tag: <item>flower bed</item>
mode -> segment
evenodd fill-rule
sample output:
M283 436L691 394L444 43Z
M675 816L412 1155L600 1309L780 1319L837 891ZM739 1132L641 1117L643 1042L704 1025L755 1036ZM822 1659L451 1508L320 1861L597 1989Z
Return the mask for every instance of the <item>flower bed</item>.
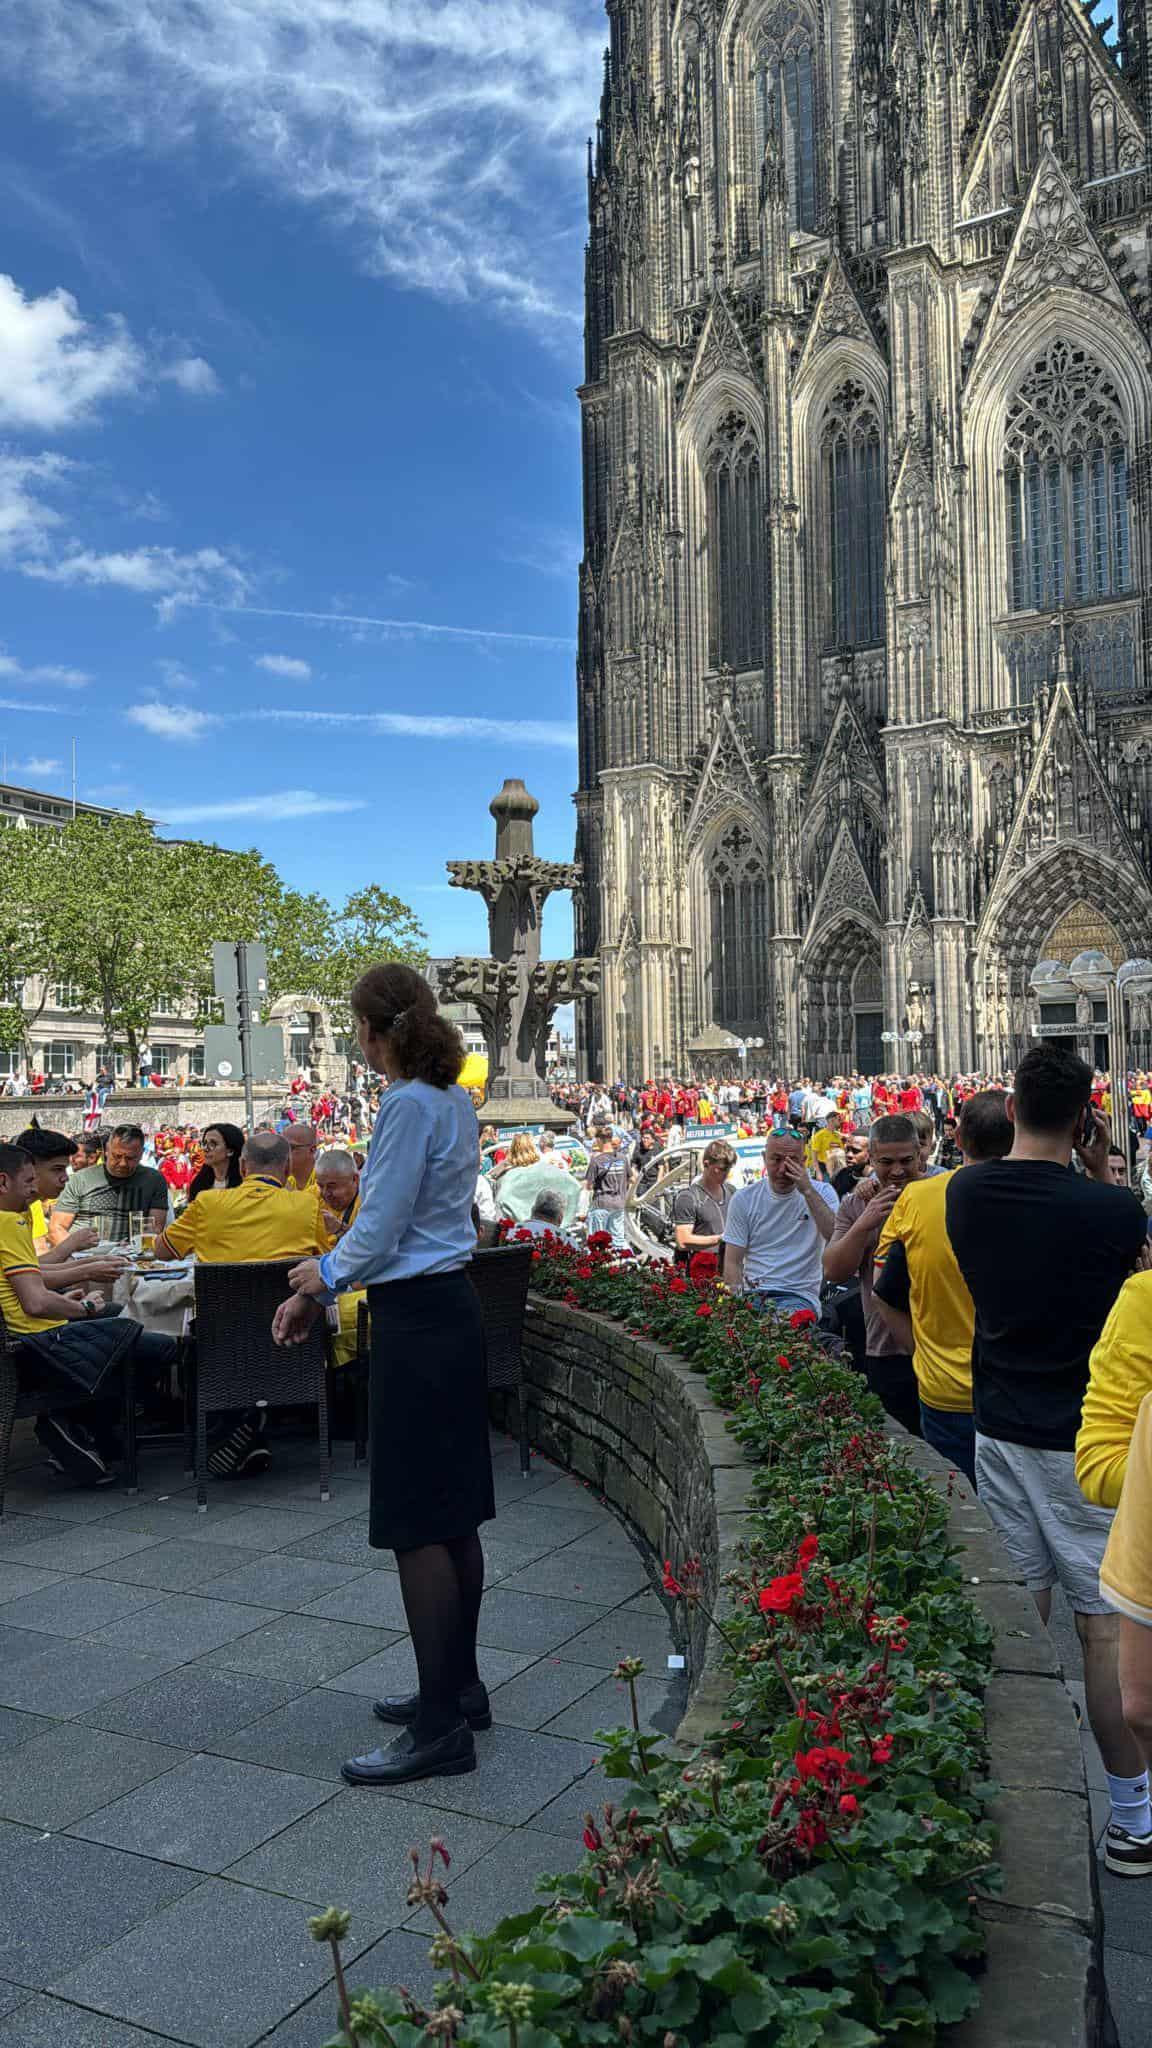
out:
M929 2043L977 2002L973 1968L982 1948L972 1883L986 1891L994 1873L985 1802L982 1692L991 1631L963 1593L949 1552L945 1503L888 1436L858 1377L822 1355L805 1316L768 1321L725 1295L706 1264L689 1274L620 1260L595 1239L579 1254L546 1242L536 1263L536 1291L610 1318L679 1352L707 1377L756 1473L751 1539L741 1547L720 1617L727 1699L724 1731L688 1760L634 1725L611 1736L604 1767L620 1784L619 1799L587 1819L581 1869L542 1881L542 1903L479 1939L452 1931L447 1853L438 1843L414 1870L411 1898L437 1921L433 1960L447 1973L431 2009L398 1992L352 1999L333 2048L440 2041L490 2048L584 2048L584 2044L653 2041L665 2047L867 2048L867 2043ZM702 1578L693 1558L675 1558L664 1567L668 1597L695 1604ZM316 1938L340 1941L330 1914L315 1924ZM634 1683L641 1665L627 1658L617 1675Z

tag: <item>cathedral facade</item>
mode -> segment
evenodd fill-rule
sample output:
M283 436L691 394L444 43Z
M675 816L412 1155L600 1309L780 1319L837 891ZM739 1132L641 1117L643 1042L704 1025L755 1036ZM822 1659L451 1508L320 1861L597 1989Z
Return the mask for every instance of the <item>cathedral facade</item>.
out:
M600 956L603 991L583 1020L585 1070L599 1078L686 1070L722 1029L764 1043L748 1064L783 1073L1010 1067L1045 1021L1099 1022L1094 1012L1038 1004L1030 983L1035 963L1097 945L1119 962L1152 952L1152 167L1152 0L1123 0L1108 39L1079 0L607 0L610 37L597 137L590 149L585 382L582 386L585 534L580 590L577 952ZM1149 1017L1132 1017L1134 1055L1152 1064Z

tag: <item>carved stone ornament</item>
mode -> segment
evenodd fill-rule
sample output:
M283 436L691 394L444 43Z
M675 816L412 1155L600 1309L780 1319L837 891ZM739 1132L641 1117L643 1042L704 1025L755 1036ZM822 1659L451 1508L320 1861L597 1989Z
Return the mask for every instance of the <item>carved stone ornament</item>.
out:
M1118 295L1117 288L1095 242L1085 216L1062 170L1050 153L1040 160L1033 187L1013 246L999 294L999 308L1004 317L1012 318L1039 296L1055 287L1068 287L1097 296Z

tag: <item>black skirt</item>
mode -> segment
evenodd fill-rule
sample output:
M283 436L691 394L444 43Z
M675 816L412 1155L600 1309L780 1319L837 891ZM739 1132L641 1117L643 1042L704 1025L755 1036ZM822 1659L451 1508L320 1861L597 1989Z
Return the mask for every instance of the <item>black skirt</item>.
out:
M479 1299L465 1268L451 1273L421 1276L367 1289L371 1323L370 1374L371 1436L370 1545L400 1551L462 1539L495 1514L487 1405L486 1347Z

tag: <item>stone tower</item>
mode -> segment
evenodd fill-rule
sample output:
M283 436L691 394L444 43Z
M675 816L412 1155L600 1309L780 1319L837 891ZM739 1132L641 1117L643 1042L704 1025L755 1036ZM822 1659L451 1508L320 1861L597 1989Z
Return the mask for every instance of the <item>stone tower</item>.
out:
M1011 1066L1042 1017L1028 984L1033 963L1095 944L1119 959L1152 951L1152 388L1150 363L1152 0L1121 0L1114 45L1075 0L607 0L610 40L589 180L584 458L585 549L580 586L578 854L585 871L576 949L602 960L601 1002L586 1005L584 1061L594 1077L687 1068L693 1039L713 1024L767 1040L761 1066L783 1072ZM1134 1016L1134 1058L1152 1065L1149 1017ZM916 1055L881 1042L881 1031L918 1035Z

